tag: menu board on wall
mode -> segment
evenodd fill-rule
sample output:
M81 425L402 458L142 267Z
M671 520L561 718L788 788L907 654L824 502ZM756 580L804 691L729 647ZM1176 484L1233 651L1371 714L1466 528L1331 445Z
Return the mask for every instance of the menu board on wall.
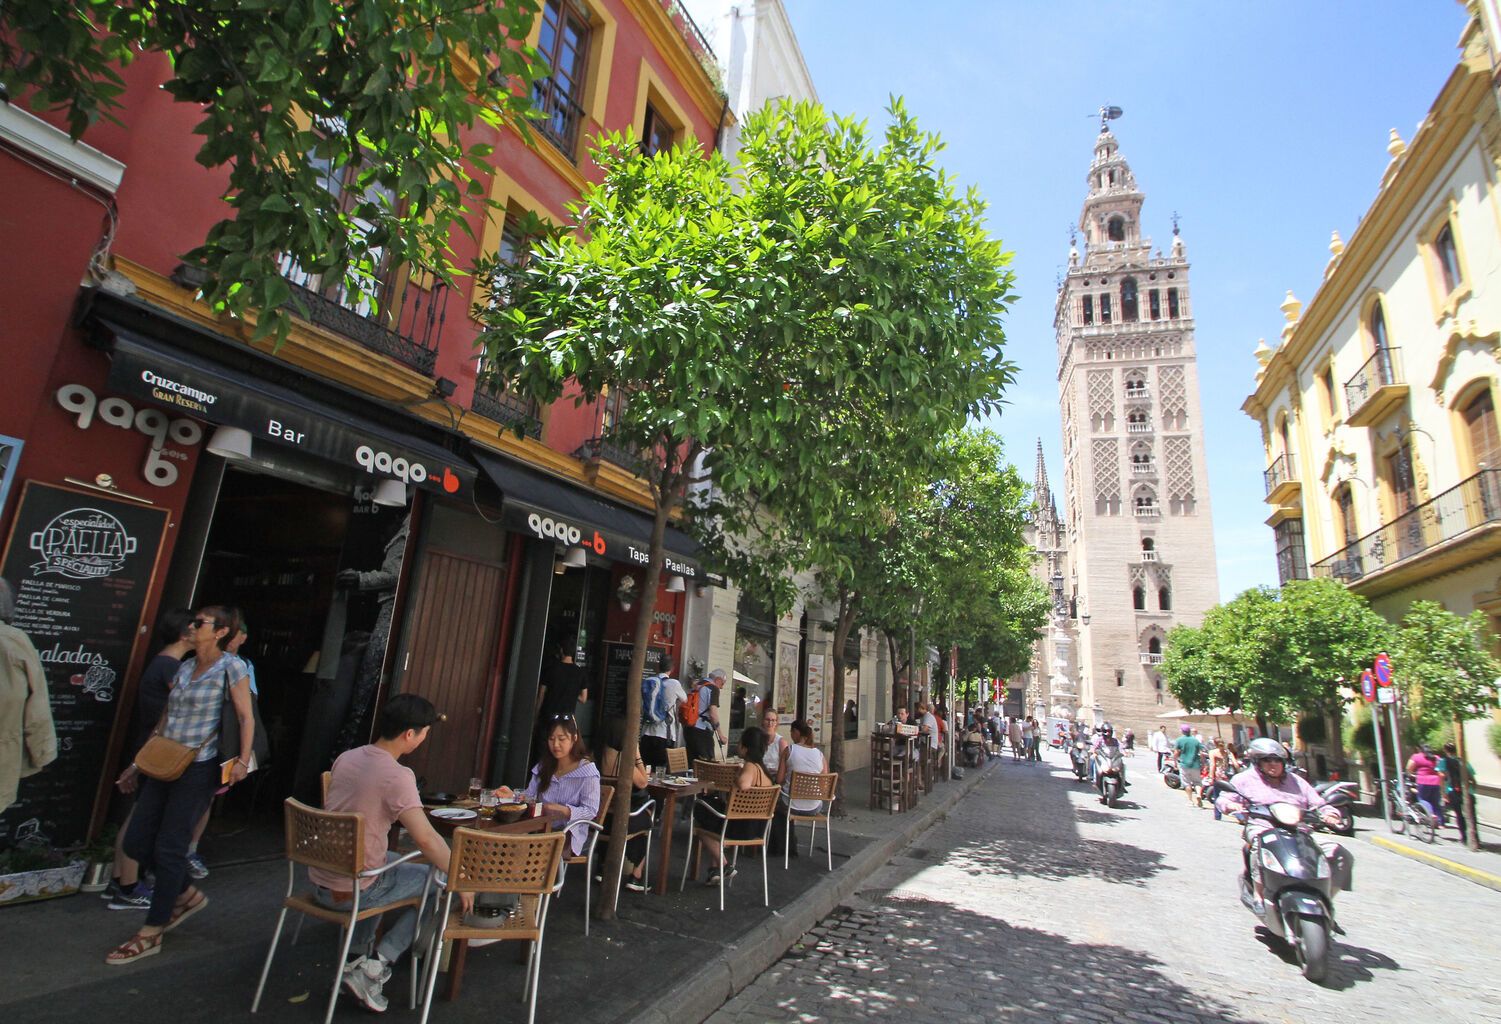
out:
M634 645L609 642L606 646L604 691L601 712L603 719L624 718L626 710L627 688ZM659 672L667 662L667 651L659 647L647 647L645 671L649 674Z
M82 842L86 835L126 672L137 636L168 517L168 510L28 481L20 500L0 571L16 591L16 608L11 624L25 632L38 650L45 673L58 742L58 759L38 774L20 781L17 802L0 813L0 848L28 839L64 847Z
M825 742L826 734L825 655L811 653L808 657L807 676L807 721L814 734L814 742L820 745Z

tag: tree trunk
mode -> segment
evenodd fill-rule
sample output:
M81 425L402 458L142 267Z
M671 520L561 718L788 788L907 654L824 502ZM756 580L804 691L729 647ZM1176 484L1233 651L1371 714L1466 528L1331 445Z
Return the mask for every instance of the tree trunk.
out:
M844 770L844 756L845 646L854 623L858 605L858 595L852 595L842 584L839 589L839 607L834 628L832 661L834 676L830 703L834 711L834 721L829 744L829 771L840 774L840 786L842 790L842 774ZM839 809L835 816L842 815L843 800L836 800L834 807Z
M893 718L896 713L896 709L902 705L902 693L905 685L902 681L903 672L900 661L900 646L894 635L887 633L886 638L888 649L889 660L892 670L891 696L892 698L891 707Z
M1346 753L1343 742L1343 713L1341 708L1325 713L1326 744L1333 753L1333 768L1339 774L1339 778L1345 779L1348 767Z
M1462 721L1456 718L1454 724L1456 752L1460 762L1460 805L1467 820L1467 833L1466 844L1469 849L1478 852L1481 848L1478 818L1476 812L1475 795L1469 779L1469 765Z
M659 488L649 547L649 555L633 641L633 651L626 687L625 719L612 810L612 821L603 874L604 880L595 914L599 920L613 920L617 908L629 822L634 768L638 757L642 698L641 687L651 625L656 604L664 551L665 529L672 510L678 502L677 487Z

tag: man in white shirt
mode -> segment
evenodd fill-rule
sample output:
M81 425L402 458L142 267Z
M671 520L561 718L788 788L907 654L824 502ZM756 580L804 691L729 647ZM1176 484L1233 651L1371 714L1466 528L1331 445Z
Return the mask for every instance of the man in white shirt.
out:
M679 717L681 704L686 700L686 693L680 681L670 676L662 679L662 699L666 708L666 717L661 721L644 721L642 726L639 747L642 759L647 765L655 767L666 767L668 748L681 745L681 735L679 729Z

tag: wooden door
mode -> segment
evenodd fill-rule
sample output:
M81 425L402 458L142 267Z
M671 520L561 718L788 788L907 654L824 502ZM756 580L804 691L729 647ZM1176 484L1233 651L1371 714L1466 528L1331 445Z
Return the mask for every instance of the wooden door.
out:
M447 718L433 727L429 740L405 760L416 773L425 792L463 792L483 759L480 744L489 738L481 736L485 703L493 680L504 590L505 567L432 549L425 553L416 586L401 692L415 693L430 699Z

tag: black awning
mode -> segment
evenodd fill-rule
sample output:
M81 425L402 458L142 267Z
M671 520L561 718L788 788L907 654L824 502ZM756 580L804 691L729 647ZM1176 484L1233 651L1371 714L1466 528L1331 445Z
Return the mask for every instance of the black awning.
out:
M467 459L429 441L312 397L327 386L281 362L238 349L232 350L240 365L231 366L202 354L191 352L106 321L112 355L109 382L112 390L215 424L248 430L255 444L302 451L384 478L395 479L441 493L472 496L477 470ZM374 400L337 391L346 404L364 403L383 413ZM288 381L280 384L257 374L260 369Z
M647 514L627 508L589 491L490 452L475 449L475 460L502 492L502 514L506 527L538 538L571 545L581 545L604 557L645 566L649 560L649 544L653 522ZM707 574L697 560L698 543L683 531L668 525L664 540L664 570L681 576L709 582L722 582L719 577Z

